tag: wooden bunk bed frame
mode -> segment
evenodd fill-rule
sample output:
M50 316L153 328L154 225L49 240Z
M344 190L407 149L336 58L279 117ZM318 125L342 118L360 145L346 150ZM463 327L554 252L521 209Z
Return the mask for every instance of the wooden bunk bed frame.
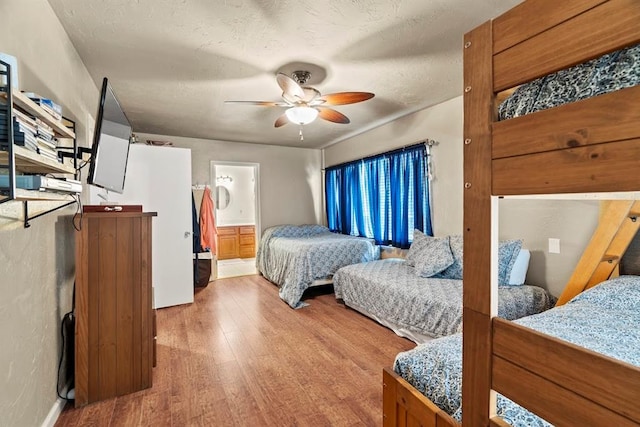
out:
M640 426L640 369L496 317L497 311L497 201L499 196L640 191L640 85L502 122L497 121L495 97L502 92L537 78L640 42L640 0L527 0L495 19L484 23L464 36L464 210L463 423L465 427L491 426L502 427L509 424L495 415L495 396L498 392L557 426ZM386 367L383 374L384 426L458 426L456 422L391 370Z

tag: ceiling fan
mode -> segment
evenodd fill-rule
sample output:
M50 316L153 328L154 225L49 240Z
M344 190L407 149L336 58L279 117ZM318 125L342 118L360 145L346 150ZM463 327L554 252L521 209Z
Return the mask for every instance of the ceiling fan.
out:
M330 122L345 124L351 123L349 118L335 109L329 108L331 106L351 104L364 101L374 97L374 93L364 92L341 92L323 95L316 89L305 85L312 74L307 71L294 71L291 77L283 73L278 73L276 77L277 82L282 90L282 101L275 102L267 101L224 101L228 103L237 103L262 106L287 107L283 114L275 121L274 126L277 128L291 122L301 126L310 123L319 117ZM300 134L302 141L302 128Z

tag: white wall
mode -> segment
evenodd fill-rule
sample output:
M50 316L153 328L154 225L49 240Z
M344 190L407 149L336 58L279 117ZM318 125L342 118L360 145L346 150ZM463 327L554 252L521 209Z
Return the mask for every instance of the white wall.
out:
M527 283L544 285L554 295L559 296L574 269L598 224L599 202L591 200L500 200L499 223L501 237L518 238L524 239L524 246L531 251L530 267L527 276ZM560 254L548 253L548 238L560 238Z
M210 169L210 161L260 163L260 222L262 230L274 225L289 224L320 223L323 217L322 204L321 169L321 150L254 144L237 143L222 141L148 134L138 134L140 141L153 140L171 141L177 147L191 148L192 152L192 184L211 184Z
M461 234L462 228L462 142L462 97L458 97L443 103L396 120L390 123L324 149L325 167L383 152L429 139L436 140L439 144L432 148L432 168L435 178L432 183L432 196L433 202L432 222L435 235Z
M0 340L3 344L0 350L0 424L10 426L40 426L57 400L55 391L57 367L60 354L60 322L64 313L71 309L74 273L74 232L71 221L75 206L32 220L30 229L23 229L21 223L14 219L22 217L22 202L10 202L0 205ZM96 113L99 96L99 91L46 0L1 0L0 51L18 57L20 89L36 92L61 104L67 117L76 120L78 142L84 146L91 136L86 127L88 116ZM51 205L51 203L29 203L29 209L34 211Z

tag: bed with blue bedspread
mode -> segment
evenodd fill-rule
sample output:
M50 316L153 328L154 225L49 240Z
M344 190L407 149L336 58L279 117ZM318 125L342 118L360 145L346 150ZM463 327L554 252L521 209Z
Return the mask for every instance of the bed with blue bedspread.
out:
M393 330L399 335L409 338L416 342L423 342L431 338L446 336L461 331L462 323L462 280L420 276L415 274L415 268L411 266L403 259L385 259L363 264L352 265L341 269L334 275L334 290L336 298L340 299L348 306L374 319ZM515 319L548 309L552 304L551 297L546 290L537 286L526 285L514 286L507 285L499 287L499 315L509 320Z
M279 292L280 298L287 302L292 308L299 308L305 305L301 300L303 294L315 281L330 279L338 269L347 265L371 261L379 258L379 248L372 239L351 236L331 232L328 228L320 225L281 225L268 228L263 233L256 256L256 266L263 276L280 287Z
M578 295L566 304L539 314L520 319L514 322L527 327L636 366L640 366L640 285L640 276L622 276L603 283ZM435 404L460 422L461 418L462 335L456 334L419 345L415 348L397 355L393 370ZM547 422L498 394L498 414L515 427L549 427Z

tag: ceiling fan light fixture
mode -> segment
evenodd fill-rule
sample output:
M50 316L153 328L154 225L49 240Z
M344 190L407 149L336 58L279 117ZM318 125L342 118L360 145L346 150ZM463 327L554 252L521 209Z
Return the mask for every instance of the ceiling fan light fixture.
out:
M306 106L298 106L287 109L285 113L290 122L297 124L304 125L313 122L317 118L319 113L317 109Z
M239 103L263 106L286 107L284 113L278 116L274 123L274 128L279 128L290 122L299 125L299 131L300 139L303 140L302 130L303 126L312 122L319 118L333 123L346 124L350 123L349 118L340 112L332 108L332 106L358 103L373 98L375 94L368 92L340 92L323 95L316 89L305 85L312 74L307 71L294 71L291 77L283 72L278 72L276 76L276 82L282 90L282 102L267 101L224 101L231 103Z

